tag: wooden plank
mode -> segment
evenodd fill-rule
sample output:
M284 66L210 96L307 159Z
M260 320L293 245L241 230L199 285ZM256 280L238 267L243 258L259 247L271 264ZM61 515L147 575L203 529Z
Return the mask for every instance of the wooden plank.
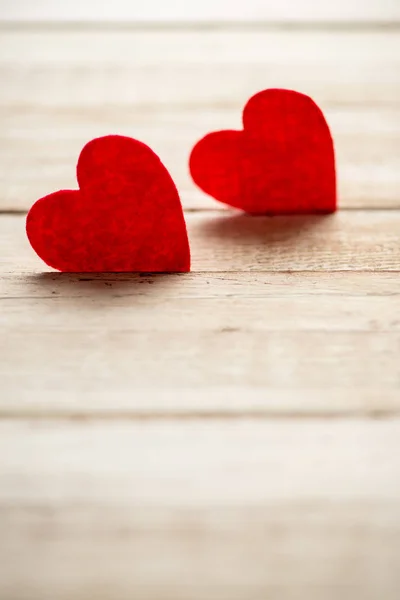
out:
M217 399L215 411L228 411L232 393L237 412L245 410L271 414L309 412L346 413L398 411L400 377L399 350L399 278L395 273L338 273L265 273L268 267L295 269L309 261L312 268L321 267L336 269L345 265L341 252L351 257L353 269L356 254L362 268L400 267L398 259L398 213L370 213L340 213L331 218L336 224L315 237L311 230L305 237L308 243L287 244L288 236L283 236L275 267L270 257L254 259L260 247L246 244L246 228L233 244L223 235L220 249L211 235L205 235L204 226L195 235L193 225L203 220L203 215L188 214L193 253L199 272L204 264L218 271L232 261L232 269L257 268L258 272L170 276L75 276L53 273L40 274L41 263L30 249L24 234L24 217L10 216L0 218L1 261L2 349L1 377L5 391L0 407L7 414L42 414L43 409L68 414L78 414L87 402L100 413L112 409L139 416L150 412L165 414L172 406L177 413L185 413L185 397L193 408L209 414L211 405L203 406L202 391ZM272 221L279 230L281 219L244 219L259 232ZM253 406L246 405L248 394L253 394Z
M239 68L250 65L269 68L264 74L265 78L285 73L290 70L292 77L296 76L295 66L302 62L307 74L315 73L314 68L323 78L323 82L332 82L329 91L334 90L334 80L357 84L366 83L366 77L375 78L380 68L384 68L376 82L381 84L399 82L397 73L392 71L399 62L395 52L399 46L398 33L394 30L359 31L355 30L325 30L316 28L309 31L293 30L271 30L262 26L258 29L244 30L184 30L171 31L138 29L124 30L114 26L107 29L60 27L55 31L48 29L2 29L0 43L0 63L3 67L12 65L21 68L21 59L29 59L28 67L44 68L58 65L61 72L68 66L81 66L81 70L104 67L110 77L114 67L134 69L135 76L144 70L154 69L162 65L180 67L189 70L207 66L212 71L215 66L235 67ZM324 73L323 66L332 66L336 64L344 68L341 72ZM194 90L188 87L179 91L200 100ZM306 83L308 78L302 77L298 73L296 81ZM358 90L355 100L362 102L362 90ZM162 94L153 101L164 102L167 98ZM382 89L376 91L387 104L390 98L383 98ZM336 89L337 94L352 91ZM310 83L317 85L317 81L313 79ZM235 83L240 84L239 77Z
M51 420L34 423L11 420L0 421L0 506L40 506L47 502L63 507L78 505L120 506L158 508L204 509L211 506L225 508L260 507L279 502L323 501L372 503L399 500L400 486L398 475L400 467L400 455L397 451L400 429L400 420L352 421L257 421L205 422L193 420L190 427L174 422L129 422L55 423ZM291 450L302 449L294 459ZM183 448L191 448L189 453L182 452Z
M151 295L136 297L132 294L121 297L117 294L84 295L71 297L3 298L0 320L4 334L13 331L17 323L25 331L40 330L45 325L51 328L60 327L60 311L69 312L76 328L92 331L103 327L108 330L122 331L124 327L138 334L155 330L160 333L186 330L192 332L218 331L225 332L244 331L271 332L322 331L326 332L343 331L359 332L372 331L400 332L400 294L390 296L348 297L344 294L336 296L276 296L272 290L255 298L236 298L229 295L229 283L219 296L200 298L167 298L157 288L157 280L151 279L155 284ZM185 284L182 277L175 285L184 290ZM322 285L326 276L321 275ZM156 314L163 314L159 320Z
M193 270L234 271L238 270L261 271L286 271L310 270L331 271L350 270L399 271L400 265L400 213L396 211L376 211L372 213L359 211L350 213L340 212L333 215L318 217L314 216L302 217L255 218L239 214L190 214L186 217L190 235L193 260Z
M2 342L2 380L5 391L0 402L0 415L39 416L50 414L66 418L82 415L89 417L167 418L172 415L187 419L195 414L202 417L271 416L341 416L398 414L400 400L399 335L400 280L397 273L334 272L330 273L213 273L161 276L38 274L32 272L41 265L28 248L24 234L22 217L3 217L0 237L4 261L0 283ZM161 361L156 348L168 348Z
M396 211L376 211L372 213L359 211L350 213L340 212L333 215L318 217L314 216L302 217L254 218L239 214L235 215L188 214L187 219L193 256L193 270L216 270L229 272L237 270L272 271L283 271L312 270L330 271L351 270L398 271L400 267L400 238L399 233L400 213Z
M87 413L86 403L100 412L115 410L140 415L152 413L166 414L170 408L185 414L185 397L193 409L210 413L210 404L203 405L202 391L217 399L215 411L228 411L233 393L236 412L246 410L271 414L327 411L327 414L397 410L400 384L399 345L399 277L395 273L344 273L323 274L237 273L148 277L110 275L105 277L75 276L54 273L34 274L40 263L29 250L24 234L22 217L3 217L1 230L3 270L1 285L2 362L0 370L5 393L0 406L5 414L43 413L43 409L68 414ZM347 213L339 231L343 235L345 222L359 253L371 257L372 249L363 249L362 240L371 238L360 225L366 214ZM318 245L310 236L309 256L315 261L319 251L328 256L330 240L325 232ZM218 252L209 237L199 237L215 259L214 268L218 269ZM382 232L386 229L376 218L379 213L368 213L369 221ZM299 261L297 249L288 248L286 263ZM374 239L381 253L394 242ZM398 224L391 213L386 220L396 228ZM238 242L245 264L247 248ZM228 247L235 265L239 267L239 260ZM197 219L197 215L189 215L189 222ZM359 216L352 224L347 218ZM248 396L255 398L249 406Z
M246 21L256 22L260 20L289 22L326 21L353 22L387 22L400 19L400 11L396 0L369 0L368 5L362 0L338 0L334 3L318 2L314 0L286 0L280 3L262 2L258 0L249 0L245 3L238 3L227 0L204 0L200 3L186 2L171 2L167 5L161 0L149 0L145 3L138 3L127 0L115 0L112 4L104 3L100 4L94 0L71 0L66 4L51 0L36 0L33 6L29 0L14 0L11 4L6 0L0 0L0 19L6 21L43 21L47 22L68 21L88 21L103 22L122 21L159 22Z
M0 216L0 380L0 597L36 600L105 598L156 600L246 600L278 596L284 600L334 600L338 597L397 600L400 585L399 440L400 337L399 326L400 214L396 211L340 213L327 218L253 219L214 212L187 215L195 272L180 276L84 276L49 273L34 255L24 235L24 216ZM237 115L242 98L233 95L235 62L258 79L267 66L253 42L243 61L218 37L205 62L195 38L133 38L126 35L68 37L62 34L15 38L0 39L0 72L8 83L1 92L0 162L4 169L3 208L25 209L43 187L67 178L83 136L98 135L98 125L138 131L167 155L188 207L196 209L212 205L196 200L182 169L192 135L207 128ZM351 46L347 37L335 56L333 40L321 65L315 38L300 37L307 51L296 67L327 99L326 107L338 131L340 162L347 206L398 207L398 81L395 37L390 34L374 57L369 53L381 38ZM226 70L228 86L219 85L214 99L203 92L212 55L222 57L212 77L220 82ZM272 57L290 74L293 45ZM145 50L157 39L163 41L153 55ZM339 68L338 82L326 85L327 78ZM132 81L144 86L144 94L134 92ZM23 97L21 81L33 92ZM191 89L182 101L183 83Z
M103 385L90 385L79 375L69 382L59 377L59 385L51 386L42 379L35 380L31 377L27 385L13 381L3 391L0 401L0 419L9 419L37 421L52 419L54 423L66 421L107 421L130 421L137 422L156 421L165 422L174 421L185 422L189 428L193 420L226 422L247 419L267 419L273 421L287 419L300 420L373 419L400 418L400 400L399 385L389 389L383 379L374 383L375 387L366 388L361 384L355 387L340 388L342 381L338 380L329 387L304 387L300 384L293 388L243 385L234 387L227 381L218 385L181 387L178 382L172 387L160 387L135 385L133 381L102 381ZM93 376L97 378L97 373L93 370Z
M27 210L36 199L56 189L76 188L75 165L81 148L92 137L118 131L146 141L159 155L170 171L177 185L186 209L219 209L224 207L196 188L188 174L188 156L193 145L205 132L238 125L240 110L226 110L184 109L180 112L163 109L151 111L116 105L113 109L99 109L93 119L93 109L70 109L4 108L2 112L4 121L3 136L0 141L0 155L3 174L0 185L0 210ZM338 170L339 196L341 208L400 208L400 112L391 109L351 108L332 108L326 111L335 136ZM381 156L387 157L383 165Z
M47 502L63 507L74 505L124 506L161 509L176 508L186 509L264 507L270 504L293 501L297 503L312 501L357 502L361 504L398 501L400 494L399 472L400 455L397 451L400 429L400 420L364 421L337 420L333 422L309 420L298 422L290 420L273 421L257 420L202 422L194 419L189 427L183 423L169 422L138 423L125 421L80 423L45 421L38 423L10 420L0 422L0 506L41 506ZM300 450L293 461L293 451ZM186 447L190 452L181 452Z
M137 424L118 422L114 423L72 424L0 422L0 565L0 596L37 600L98 597L122 600L134 597L163 600L212 598L244 600L272 595L297 600L344 597L377 600L382 597L395 600L399 584L400 521L398 508L400 456L397 451L400 425L398 420L375 422L282 422L192 423L190 427L172 423Z
M221 272L252 271L257 272L276 271L394 271L400 271L400 213L396 211L362 211L340 212L328 216L251 217L227 210L223 212L187 213L186 217L192 253L192 271L197 272ZM0 269L1 273L39 273L48 270L31 249L25 233L25 217L21 215L3 215L0 219L0 238L1 242ZM44 288L49 280L44 277Z
M366 35L361 33L281 32L145 33L111 32L3 32L0 38L0 75L6 84L1 89L0 152L1 165L0 210L27 209L34 200L54 189L75 186L75 165L81 146L92 137L117 132L134 136L150 144L169 168L182 194L186 208L208 208L220 206L196 189L188 175L188 155L194 143L209 130L240 127L241 106L252 93L269 86L280 86L298 89L312 95L325 111L336 141L341 207L400 207L400 120L398 106L400 83L397 59L400 47L399 38L394 32Z
M399 585L399 529L398 506L392 503L338 503L333 500L325 503L312 502L295 504L277 503L243 510L211 509L206 511L133 509L123 506L118 508L72 506L65 509L51 503L30 507L9 507L0 509L2 536L0 543L0 592L4 598L28 598L32 600L86 600L91 597L101 600L115 599L168 600L244 600L275 597L285 600L337 600L338 596L348 600L397 600Z
M11 403L38 394L37 405L46 396L46 403L53 395L55 404L59 393L84 401L85 393L109 392L113 398L131 393L146 394L146 389L151 388L147 396L150 401L152 388L170 388L182 395L190 387L206 388L235 387L242 388L244 395L250 386L283 389L321 389L340 388L353 389L355 396L358 388L379 391L384 399L386 390L399 390L400 376L399 356L400 334L395 331L304 331L270 331L261 327L254 321L251 328L243 329L241 325L183 329L160 327L164 314L154 314L154 329L145 331L135 330L128 322L119 326L111 324L108 329L102 327L100 315L84 323L89 311L74 312L61 305L57 320L48 322L38 314L36 326L25 327L15 319L5 330L1 342L2 361L0 367L5 406L14 410L17 405ZM206 315L204 310L196 315L200 322ZM217 310L217 306L209 305L207 311ZM36 315L27 307L32 319ZM93 313L100 312L92 306Z
M163 106L225 108L241 106L250 94L267 87L290 87L310 94L325 107L334 105L381 106L397 108L400 85L397 59L400 42L396 31L375 32L329 31L176 31L172 32L65 30L55 31L2 31L0 38L0 74L9 81L1 90L1 105L34 106L74 108L108 108L112 102L130 106L145 105L150 110L156 106Z
M396 300L400 293L400 279L397 272L331 272L326 274L319 272L244 272L224 273L212 272L181 274L125 274L121 273L91 274L81 274L52 272L35 275L22 270L6 273L0 271L0 298L13 301L21 298L42 299L62 297L68 301L72 298L94 298L98 301L123 301L124 297L169 301L173 299L247 299L314 298L315 305L319 303L321 297L331 303L333 297L348 298L352 301L366 299L366 301L388 297ZM380 318L388 317L381 314ZM156 293L153 287L156 283Z

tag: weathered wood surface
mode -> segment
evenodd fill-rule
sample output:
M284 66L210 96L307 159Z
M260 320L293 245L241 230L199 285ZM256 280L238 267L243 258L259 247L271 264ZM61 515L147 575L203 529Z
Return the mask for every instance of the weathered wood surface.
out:
M400 94L400 38L396 32L323 32L319 31L283 32L169 32L145 33L138 31L44 31L31 32L0 32L0 77L5 82L0 91L0 170L0 210L27 209L35 199L56 189L76 186L75 165L80 149L91 137L113 133L131 135L151 145L169 168L181 191L185 208L213 208L217 204L196 190L188 175L188 157L193 144L207 132L218 129L240 127L242 107L250 95L267 87L293 88L309 94L321 105L332 128L337 154L341 208L398 208L400 204L400 111L398 101Z
M332 421L314 422L221 422L205 423L193 421L186 423L130 423L126 422L62 424L46 420L39 424L10 421L1 423L0 519L2 524L0 594L7 598L90 598L176 598L200 600L205 597L245 600L273 596L294 599L344 597L377 600L382 597L395 600L399 584L399 553L400 533L398 513L399 422Z
M0 312L0 598L6 600L132 600L267 600L398 600L400 585L400 424L400 117L399 37L396 29L273 31L168 31L108 30L38 27L33 30L26 25L0 31ZM136 136L153 146L170 169L182 193L193 256L193 273L185 275L58 274L45 267L30 249L24 230L25 212L38 196L74 184L74 165L81 145L91 137L112 132ZM342 211L328 217L251 218L232 213L195 190L187 174L187 156L193 142L210 129L240 126L240 107L250 94L269 85L292 87L311 94L325 110L336 140ZM317 8L301 15L349 20L359 2L311 3ZM43 19L44 1L35 4L17 2L7 4L8 16ZM365 4L359 23L379 14L381 24L396 7L387 2ZM69 7L82 19L89 3ZM52 9L61 17L65 3L52 3ZM272 13L258 13L259 18L272 19Z
M358 499L354 502L312 501L288 503L281 500L258 507L235 509L216 507L206 510L154 510L128 506L100 507L96 501L84 506L35 505L31 507L8 507L1 510L2 535L7 541L7 553L0 546L1 567L8 577L1 579L0 590L6 598L53 600L87 599L94 596L99 600L139 598L149 600L203 600L207 598L222 600L255 600L278 597L284 600L336 600L340 597L346 600L397 600L399 585L398 547L399 543L398 506L396 502L376 501L363 505Z
M400 268L400 213L396 211L342 211L332 215L318 216L260 217L245 216L229 210L218 212L186 213L186 221L190 238L192 258L192 270L196 272L303 271L389 271L398 272ZM33 269L37 274L49 270L31 250L25 234L25 215L4 215L0 222L1 251L0 258L0 267L3 274Z
M262 21L280 23L310 23L329 24L333 22L368 24L389 23L400 19L400 10L396 0L356 0L337 0L333 2L310 0L286 0L282 2L265 2L258 0L248 0L244 2L233 2L229 0L204 0L197 2L183 0L167 3L162 0L149 0L140 3L129 0L115 0L111 3L100 3L95 0L69 0L68 4L54 0L37 0L33 3L29 0L0 0L0 22L45 22L49 23L62 22L108 23L113 22L126 23L145 22L163 25L183 23L255 23Z

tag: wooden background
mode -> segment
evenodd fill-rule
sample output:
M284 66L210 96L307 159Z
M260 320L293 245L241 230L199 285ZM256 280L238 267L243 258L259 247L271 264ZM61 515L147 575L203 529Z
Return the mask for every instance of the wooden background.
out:
M196 0L147 0L143 2L136 0L113 0L113 2L97 2L93 0L71 0L64 2L57 0L15 0L0 0L0 16L4 22L47 22L53 24L61 22L112 23L118 22L129 23L146 22L150 24L174 24L178 23L197 24L201 22L224 24L231 22L241 23L265 21L265 23L306 23L315 22L331 26L333 22L357 25L362 23L389 24L400 20L400 6L398 0L325 0L282 0L278 2L269 0L204 0L200 2Z
M0 1L0 600L338 600L398 600L400 593L400 6L396 0L317 2L310 0L278 2L125 2L100 2ZM131 134L154 147L170 170L181 192L194 257L192 274L164 276L58 274L47 270L30 248L24 232L26 210L39 197L60 188L75 187L74 167L81 147L91 137L111 133ZM247 98L264 87L289 87L311 94L325 111L336 142L341 211L328 217L251 218L229 211L196 189L188 177L187 159L192 146L207 130L240 127L240 110Z

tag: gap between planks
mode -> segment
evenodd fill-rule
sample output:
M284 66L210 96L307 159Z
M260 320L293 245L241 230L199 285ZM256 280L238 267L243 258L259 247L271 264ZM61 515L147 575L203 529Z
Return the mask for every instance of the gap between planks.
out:
M51 32L55 31L64 32L86 31L107 32L117 33L121 31L146 33L163 32L179 32L183 31L196 32L271 32L342 32L369 33L393 31L398 32L400 28L400 21L396 20L368 21L338 21L332 20L322 21L275 21L271 20L247 21L185 21L175 22L155 21L151 22L141 21L118 21L82 20L48 21L42 20L30 21L22 20L15 21L2 18L0 22L0 31L9 32Z
M361 209L360 207L354 206L343 206L338 209L341 211L360 211L360 210L372 212L377 211L398 211L400 210L398 206L385 206L383 203L378 206L367 206ZM212 208L204 206L205 207L188 207L184 208L184 214L199 213L209 213L226 214L227 207L217 207ZM0 216L26 216L29 209L22 208L8 209L7 208L3 209L0 208Z
M150 411L136 409L126 410L115 409L103 410L92 406L72 409L63 406L59 409L44 408L43 404L38 407L15 409L0 408L0 421L55 422L85 423L89 425L98 421L117 422L130 422L145 423L150 421L159 422L191 423L201 421L218 421L225 422L241 420L250 421L281 421L292 420L317 421L334 420L375 421L400 419L400 402L395 402L399 392L392 392L386 393L386 400L380 408L377 401L375 406L368 407L368 402L374 397L380 400L382 393L374 393L364 390L357 390L358 399L357 406L352 405L351 401L354 391L349 394L345 391L335 390L330 395L331 401L349 399L348 407L328 407L324 410L312 409L297 410L280 408L241 408L229 407L229 401L225 409L214 407L207 409L201 409L199 401L199 406L180 410L173 406L168 407L165 411L155 408ZM153 390L136 390L137 392L148 393L154 399L158 394ZM271 395L271 390L262 390L257 396L265 398ZM291 395L286 393L282 394L280 389L273 392L277 398ZM251 389L242 392L242 394L256 396ZM202 390L202 396L210 394L210 389ZM233 389L229 395L229 400L234 399L235 393ZM192 394L188 391L187 398L190 403ZM215 391L211 389L211 395L216 397ZM366 407L361 405L364 398ZM315 391L311 389L310 393L315 395ZM292 392L293 400L296 395Z

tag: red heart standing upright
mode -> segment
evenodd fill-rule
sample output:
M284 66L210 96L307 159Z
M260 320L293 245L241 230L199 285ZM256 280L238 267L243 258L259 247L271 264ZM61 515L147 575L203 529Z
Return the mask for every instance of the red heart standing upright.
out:
M190 251L184 218L179 196L172 178L155 153L147 145L128 137L112 135L91 140L82 150L77 165L77 177L80 189L59 191L38 200L29 211L26 224L27 235L34 250L51 267L66 272L183 272L190 271Z
M302 94L290 90L270 89L258 93L249 100L243 112L243 131L229 130L211 133L196 144L190 158L190 170L195 183L204 191L219 201L253 214L327 213L336 211L336 182L334 148L329 128L322 112L312 99Z

